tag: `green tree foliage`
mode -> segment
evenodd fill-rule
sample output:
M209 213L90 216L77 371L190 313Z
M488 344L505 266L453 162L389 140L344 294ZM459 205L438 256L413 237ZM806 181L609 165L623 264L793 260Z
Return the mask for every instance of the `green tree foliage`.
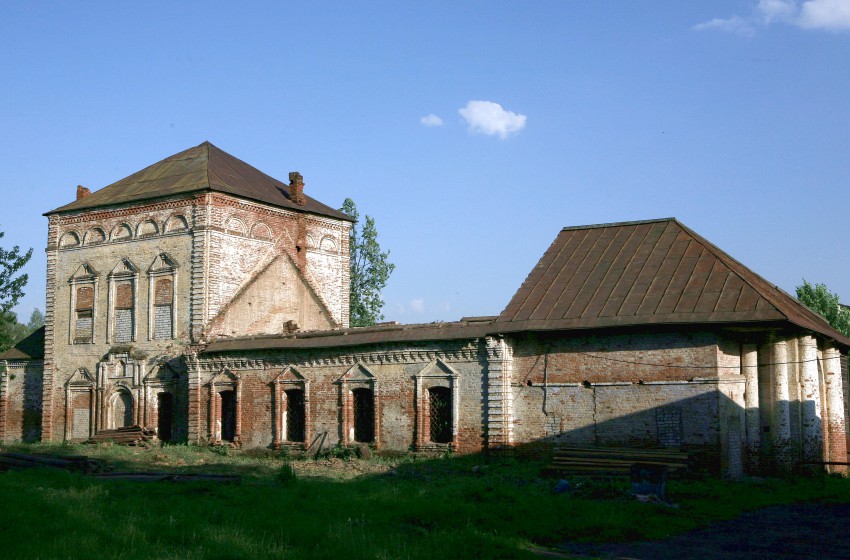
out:
M364 224L359 223L359 214L353 200L347 198L344 202L341 210L356 220L350 231L350 326L371 326L384 317L380 312L385 302L379 297L396 265L388 263L389 251L381 252L377 239L378 234L373 217L366 215Z
M22 254L18 246L14 246L11 250L6 250L0 247L0 353L16 343L15 337L20 334L16 315L11 311L18 301L24 294L23 289L28 279L27 274L18 274L20 270L30 259L32 255L32 248ZM0 239L5 235L0 231Z
M45 319L44 315L38 308L34 308L34 309L27 324L27 330L31 333L45 325Z
M0 353L12 347L32 332L27 326L18 322L16 314L10 311L5 313L0 313Z
M850 337L850 309L839 304L839 296L835 293L830 292L828 288L823 284L811 284L804 279L802 285L796 288L797 299L811 309L826 318L831 326L846 336Z

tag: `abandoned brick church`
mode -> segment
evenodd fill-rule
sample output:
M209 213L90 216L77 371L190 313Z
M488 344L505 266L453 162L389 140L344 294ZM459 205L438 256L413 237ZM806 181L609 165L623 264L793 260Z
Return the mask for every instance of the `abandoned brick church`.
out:
M78 186L76 201L48 212L46 327L0 357L0 441L81 441L102 430L138 424L155 430L166 441L270 447L369 443L378 449L475 451L540 444L653 445L701 449L716 457L716 471L734 477L746 473L797 471L809 462L846 461L847 379L840 366L850 342L817 315L676 220L668 219L563 228L499 316L462 318L459 322L349 328L349 217L305 194L302 176L292 172L286 184L205 142L94 192Z

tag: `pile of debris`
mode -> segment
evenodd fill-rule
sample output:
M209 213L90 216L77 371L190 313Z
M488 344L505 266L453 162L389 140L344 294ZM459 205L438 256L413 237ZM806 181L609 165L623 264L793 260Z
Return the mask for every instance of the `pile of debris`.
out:
M66 456L62 457L43 455L35 455L7 452L9 453L0 453L0 471L15 470L42 467L57 468L89 474L106 472L108 469L104 461L83 456Z
M133 446L141 445L152 440L156 435L155 431L146 429L138 425L110 430L102 430L85 442L90 444L111 442L115 444Z

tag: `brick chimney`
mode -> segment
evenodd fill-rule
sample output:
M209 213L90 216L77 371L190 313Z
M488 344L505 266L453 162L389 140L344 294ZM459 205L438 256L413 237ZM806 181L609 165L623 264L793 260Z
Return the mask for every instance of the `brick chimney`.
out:
M304 184L302 175L299 172L295 171L289 173L289 177L290 183L289 187L291 200L295 203L303 206L306 202L304 194Z
M76 196L76 200L79 200L91 194L91 191L87 188L81 185L77 186Z

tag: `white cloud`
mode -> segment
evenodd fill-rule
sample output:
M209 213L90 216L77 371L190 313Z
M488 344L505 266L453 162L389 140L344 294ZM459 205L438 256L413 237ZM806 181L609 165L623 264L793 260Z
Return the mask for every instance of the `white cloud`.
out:
M421 124L428 127L434 127L441 126L444 124L442 119L438 116L434 114L429 114L420 118Z
M424 313L425 309L425 303L424 299L420 298L415 298L409 302L409 306L412 311L418 314Z
M727 32L735 33L746 36L752 36L755 32L754 28L745 19L738 16L734 16L726 19L719 18L715 18L709 21L693 26L696 31L710 30L717 30Z
M801 5L797 0L759 0L750 16L745 17L734 15L728 18L716 18L693 27L696 31L716 30L740 34L746 36L754 36L757 26L767 26L779 23L806 29L840 31L850 30L850 0L804 0Z
M489 101L471 100L462 108L458 111L467 123L470 131L487 135L497 135L504 140L510 134L522 130L525 126L528 117L505 110L500 104Z
M795 18L797 10L796 2L793 0L759 0L756 11L760 19L764 24L768 24L776 22L790 22Z
M798 21L798 24L802 27L812 29L845 30L850 30L850 0L809 0L803 3Z

